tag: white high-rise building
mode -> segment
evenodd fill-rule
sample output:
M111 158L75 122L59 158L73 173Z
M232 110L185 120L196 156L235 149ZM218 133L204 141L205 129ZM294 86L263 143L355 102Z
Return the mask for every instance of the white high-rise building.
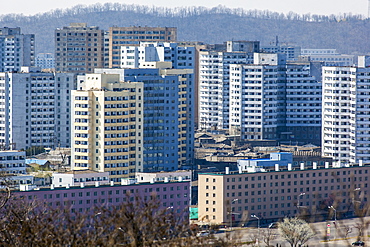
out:
M19 71L22 66L34 66L35 54L35 39L34 34L21 34L21 30L19 27L13 28L3 27L5 28L0 28L0 72L6 72Z
M199 74L198 97L198 129L210 129L215 127L219 129L229 129L229 106L230 90L229 86L230 80L230 64L249 64L253 63L253 54L246 52L234 52L212 51L201 51L199 54Z
M234 64L230 66L230 107L229 114L230 124L229 128L232 133L241 135L242 139L260 140L263 139L279 139L279 132L283 132L285 125L285 69L286 64L285 55L279 54L272 54L256 53L254 58L254 64L246 65L240 65Z
M207 129L214 127L221 129L227 129L233 134L240 135L243 140L256 140L267 139L297 142L308 142L320 144L321 124L321 85L318 81L318 76L314 76L310 63L286 63L286 54L266 53L254 53L254 60L248 64L234 62L227 64L228 70L224 70L224 65L212 63L212 59L220 59L218 54L216 58L210 58L207 66L204 62L199 63L203 70L200 75L200 95L199 100L200 124ZM216 71L220 68L220 72Z
M348 164L359 163L361 159L364 162L370 162L370 66L370 56L359 56L359 67L323 67L323 91L322 104L323 108L322 113L322 154L327 157L331 157L340 164Z
M18 149L26 149L35 146L41 146L53 148L57 146L66 147L70 147L70 90L74 89L74 78L73 74L67 73L44 73L36 68L22 67L22 73L0 73L0 143L1 149L17 148Z

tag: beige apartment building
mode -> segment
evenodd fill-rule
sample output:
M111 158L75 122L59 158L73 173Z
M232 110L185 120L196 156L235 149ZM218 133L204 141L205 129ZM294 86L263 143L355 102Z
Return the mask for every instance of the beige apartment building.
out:
M333 206L336 211L338 218L354 215L354 210L365 207L368 203L369 190L368 181L370 165L356 165L348 167L332 167L328 165L320 166L316 164L308 168L301 167L280 169L266 170L256 169L256 172L243 172L207 173L199 174L198 215L198 221L207 224L243 224L258 217L261 223L297 215L315 216L317 220L321 215L326 219L328 214L333 214L328 207Z
M109 64L109 68L120 68L120 62L121 46L139 46L140 42L176 42L177 38L177 27L152 27L142 26L120 27L115 26L109 28L108 37L106 37L108 49Z
M139 82L120 82L119 75L113 74L87 74L83 79L79 78L77 88L79 89L72 91L72 103L73 107L72 118L72 151L71 149L72 170L92 170L102 172L109 172L110 180L116 182L120 182L121 178L130 177L134 177L136 172L142 172L143 142L143 129L142 125L143 113L143 83Z

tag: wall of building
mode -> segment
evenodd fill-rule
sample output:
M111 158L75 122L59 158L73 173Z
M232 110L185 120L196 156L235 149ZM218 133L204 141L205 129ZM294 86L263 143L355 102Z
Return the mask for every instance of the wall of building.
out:
M252 213L262 220L276 220L301 214L313 217L328 213L328 206L333 206L337 209L338 217L352 216L354 208L354 203L358 203L355 207L363 207L367 206L369 192L368 179L370 171L370 166L359 166L334 168L330 166L331 168L295 170L289 171L285 170L264 172L242 173L209 173L199 174L199 192L198 196L199 220L209 224L230 224L230 216L231 212L235 213L234 222L243 223L248 222Z

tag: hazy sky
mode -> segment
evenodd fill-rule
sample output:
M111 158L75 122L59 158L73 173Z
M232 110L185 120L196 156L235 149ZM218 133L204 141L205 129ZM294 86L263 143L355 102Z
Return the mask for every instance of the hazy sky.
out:
M0 5L0 14L21 13L25 15L30 15L38 13L46 12L53 9L60 8L68 8L78 4L88 5L93 4L98 2L102 3L109 2L116 2L128 4L134 4L173 7L196 6L214 7L220 4L230 8L237 8L267 10L286 13L290 11L302 14L305 13L330 15L331 14L347 13L360 14L367 17L368 13L368 0L286 0L282 1L274 0L221 0L217 1L211 0L134 0L119 1L115 0L111 1L105 0L100 1L90 0L9 0L7 1L3 1Z

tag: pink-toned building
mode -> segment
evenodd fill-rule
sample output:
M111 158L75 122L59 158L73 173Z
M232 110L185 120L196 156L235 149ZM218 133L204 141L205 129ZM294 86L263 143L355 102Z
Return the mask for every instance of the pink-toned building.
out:
M148 183L120 185L115 184L105 185L99 185L98 181L95 186L86 186L82 185L78 187L56 188L42 188L38 190L18 191L14 193L18 197L22 197L27 201L37 200L37 201L46 203L50 206L55 208L57 207L70 206L73 213L83 213L88 211L95 206L105 206L109 207L113 206L117 206L129 200L134 200L135 196L139 196L146 200L156 197L161 204L161 208L172 208L177 213L188 213L188 209L190 200L190 181L175 181L173 182L166 182Z

